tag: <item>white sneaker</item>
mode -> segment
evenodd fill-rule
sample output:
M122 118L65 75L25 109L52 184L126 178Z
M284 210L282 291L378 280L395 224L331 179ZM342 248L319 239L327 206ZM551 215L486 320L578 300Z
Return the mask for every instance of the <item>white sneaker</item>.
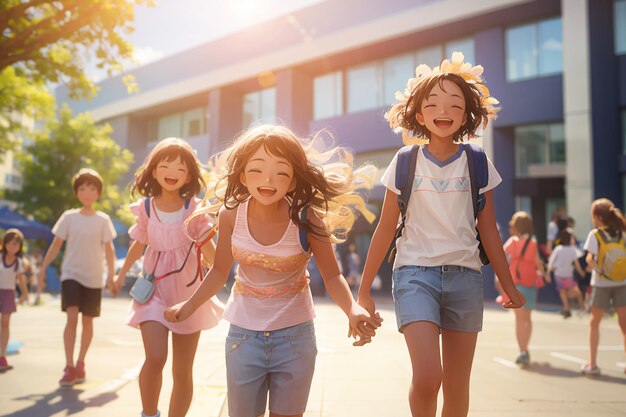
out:
M587 364L583 366L582 365L581 370L582 374L592 376L596 376L601 374L601 369L597 366L592 367L590 364Z

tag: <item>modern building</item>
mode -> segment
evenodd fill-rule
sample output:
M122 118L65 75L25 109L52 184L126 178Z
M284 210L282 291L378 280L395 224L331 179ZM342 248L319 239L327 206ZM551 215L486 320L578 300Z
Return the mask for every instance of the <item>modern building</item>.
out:
M508 218L519 208L533 213L539 239L544 241L547 221L561 205L576 219L576 234L582 239L590 228L589 205L597 197L609 197L623 208L626 180L626 0L396 0L392 1L328 0L133 70L142 92L128 96L119 76L101 82L99 96L92 101L70 102L74 112L90 111L97 120L113 125L115 140L132 151L140 162L155 142L167 136L185 137L198 151L201 160L223 148L241 130L257 120L280 120L302 135L329 127L340 143L354 149L359 161L369 160L384 169L401 144L401 138L390 131L383 115L396 90L402 89L418 63L436 65L454 51L463 51L467 61L484 65L488 88L502 102L501 116L484 132L483 143L504 179L496 191L498 221L506 237ZM68 102L67 91L60 89L56 97L61 102Z

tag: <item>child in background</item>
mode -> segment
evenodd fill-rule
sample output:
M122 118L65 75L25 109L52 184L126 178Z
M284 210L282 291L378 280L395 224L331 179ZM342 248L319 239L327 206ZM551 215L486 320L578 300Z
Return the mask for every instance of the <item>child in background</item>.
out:
M536 308L537 296L537 288L538 272L541 276L545 275L544 265L540 258L537 243L533 235L534 229L532 220L528 213L521 211L513 215L509 223L512 236L504 243L504 250L509 259L510 272L517 288L524 296L526 303L522 308L515 310L516 336L520 352L515 363L522 367L527 367L530 363L528 347L532 332L532 320L531 316L532 310ZM549 275L546 280L550 281Z
M226 159L227 173L216 193L219 201L216 205L199 211L197 215L219 209L219 231L215 263L202 284L189 300L166 310L166 318L174 323L183 321L225 285L233 261L238 263L235 282L223 316L231 323L226 343L226 363L229 412L231 416L260 416L266 412L268 393L270 416L301 416L305 411L313 375L317 351L313 320L315 313L306 269L312 253L315 257L328 293L349 318L350 335L358 335L363 343L370 339L380 323L355 302L335 259L332 243L344 241L355 220L354 207L367 214L363 200L354 190L360 185L371 187L372 180L359 172L353 172L351 155L341 147L321 153L314 141L304 146L296 135L284 126L262 125L244 132L221 157ZM213 197L208 192L205 201Z
M397 102L386 115L392 129L430 141L427 145L421 146L417 155L414 178L409 178L412 188L402 235L396 241L397 252L393 268L393 290L398 330L404 335L411 360L413 373L408 402L413 416L435 416L439 389L443 386L443 415L464 416L468 413L470 376L478 333L482 328L483 306L483 282L477 228L494 270L510 300L504 308L520 308L524 303L524 298L513 284L495 221L492 189L502 181L492 163L488 161L488 185L481 191L486 198L485 207L478 212L477 224L473 208L468 159L462 140L476 137L476 131L498 112L497 100L490 96L482 78L482 67L464 63L463 53L454 52L451 61L445 60L434 70L423 64L416 68L416 78L410 79L404 92L396 92ZM401 191L394 185L398 158L396 154L380 181L387 187L380 219L371 241L359 290L358 302L374 315L375 305L370 293L373 280L393 240L401 211L398 204Z
M585 250L574 262L574 277L576 281L580 291L583 295L584 301L584 309L587 313L590 308L589 302L591 294L591 284L592 268L588 264L586 259L588 252Z
M139 376L139 384L143 409L142 416L159 416L158 403L162 381L162 374L168 353L168 334L172 332L173 368L173 384L168 415L180 417L186 415L193 396L193 363L201 330L212 328L219 322L223 309L221 303L214 297L192 316L175 324L167 321L163 317L164 310L190 297L198 287L203 277L202 267L197 247L201 250L205 262L209 265L213 264L214 248L212 241L213 220L208 216L199 216L186 226L185 222L198 206L196 196L202 192L205 186L199 161L190 145L182 139L168 138L158 143L138 170L132 190L145 197L130 206L137 218L136 223L128 232L134 241L115 281L115 291L120 291L130 266L145 253L143 265L144 273L154 275L154 292L144 304L133 300L127 325L140 329L145 351L145 360Z
M67 241L61 269L62 288L61 293L61 309L68 314L63 338L66 364L62 377L59 381L60 385L65 387L84 382L86 377L85 364L86 355L93 337L93 318L100 315L103 281L103 264L106 257L107 271L106 287L112 292L115 253L113 243L116 233L110 218L107 214L96 210L94 206L102 194L103 182L99 174L92 169L81 169L73 178L72 182L75 195L81 204L81 208L67 210L61 216L51 231L55 237L38 272L38 283L45 283L45 271L61 250L63 243ZM80 349L77 361L74 363L74 352L79 314L82 314L82 328Z
M360 271L359 271L361 263L357 250L355 243L350 243L348 247L348 275L346 279L348 283L352 288L358 286L360 279Z
M576 298L581 312L584 311L584 304L582 295L578 286L574 279L574 263L580 255L578 249L572 244L573 236L568 228L560 232L557 245L551 253L548 263L548 270L553 272L557 289L563 305L563 309L560 314L566 319L571 317L571 313L569 303L569 298Z
M21 290L20 303L28 300L28 291L22 263L21 261L24 237L22 233L17 229L8 229L3 237L1 250L2 260L2 265L0 265L0 332L0 373L14 368L7 361L6 356L10 333L10 322L11 314L16 312L16 305L15 301L16 293L15 288L18 283Z
M601 371L597 364L597 354L600 336L600 323L605 312L612 306L618 316L618 321L624 341L624 347L626 351L626 281L612 280L604 269L604 259L598 259L599 250L602 243L597 239L600 237L607 241L623 241L626 230L626 220L621 212L610 199L603 198L595 200L592 204L591 209L592 224L597 228L589 233L583 248L588 251L587 262L593 269L591 283L592 289L590 314L591 312L589 339L590 350L588 363L581 368L581 372L586 375L599 375Z

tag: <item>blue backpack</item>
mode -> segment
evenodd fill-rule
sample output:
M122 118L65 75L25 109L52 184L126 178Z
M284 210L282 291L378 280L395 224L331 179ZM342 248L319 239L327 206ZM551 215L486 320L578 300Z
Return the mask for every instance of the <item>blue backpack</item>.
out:
M395 180L395 186L400 192L398 199L398 203L401 213L401 221L396 230L394 238L392 250L388 259L388 263L394 258L396 251L395 242L401 236L405 223L407 209L409 200L412 192L413 180L415 173L417 155L420 147L417 145L403 147L399 152L397 160ZM473 206L474 218L476 219L479 211L483 209L485 205L486 199L485 195L478 193L480 189L486 187L488 183L488 169L487 158L483 148L473 143L464 143L462 145L467 157ZM484 250L479 234L477 232L477 239L479 243L479 247L480 259L483 265L487 265L489 260Z

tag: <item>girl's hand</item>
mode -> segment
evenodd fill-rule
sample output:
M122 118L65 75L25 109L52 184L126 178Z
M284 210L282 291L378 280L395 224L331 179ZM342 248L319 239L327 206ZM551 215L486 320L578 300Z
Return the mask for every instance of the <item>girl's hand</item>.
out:
M514 287L513 289L507 292L507 296L509 297L509 301L501 305L505 308L519 308L524 305L526 301L523 295L518 289Z
M351 309L348 316L349 320L349 327L350 325L348 336L357 337L361 339L371 339L371 337L375 336L375 329L381 326L382 320L378 314L372 315L361 306L355 303Z
M357 303L370 313L370 315L374 315L375 313L376 308L375 307L375 303L369 292L365 294L359 294L357 299Z
M185 301L184 301L166 309L164 312L164 317L166 321L171 322L178 322L183 321L189 317L193 312L190 305Z
M120 291L125 281L125 275L127 274L117 274L119 275L115 275L112 281L112 294L117 295Z

